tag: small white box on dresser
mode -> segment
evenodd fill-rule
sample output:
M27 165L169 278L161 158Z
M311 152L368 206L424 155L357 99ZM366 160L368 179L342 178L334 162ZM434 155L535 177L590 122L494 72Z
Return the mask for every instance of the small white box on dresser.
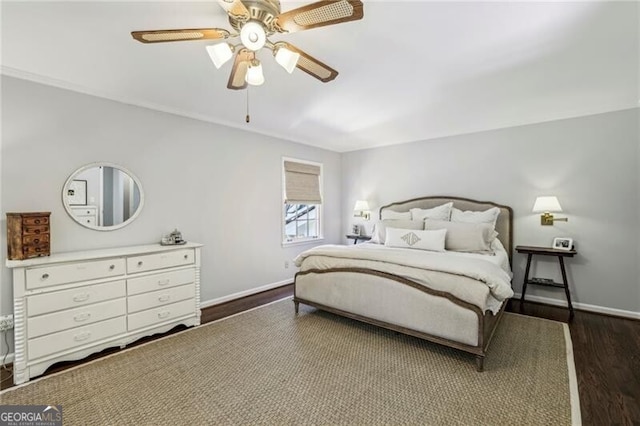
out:
M42 373L54 363L65 360L77 360L109 347L118 346L122 347L144 336L165 332L178 325L194 326L200 324L200 284L201 244L189 243L179 246L162 246L158 244L89 251L63 253L21 261L7 261L7 267L13 269L15 338L14 383L23 383Z

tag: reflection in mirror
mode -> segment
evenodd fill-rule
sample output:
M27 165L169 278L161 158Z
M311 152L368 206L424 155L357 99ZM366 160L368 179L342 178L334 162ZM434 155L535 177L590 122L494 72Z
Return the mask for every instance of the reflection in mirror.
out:
M67 181L63 190L63 201L65 208L74 220L86 227L99 230L113 230L124 226L134 219L140 212L143 202L143 195L140 183L132 173L121 167L112 164L102 163L97 163L83 167L74 173Z

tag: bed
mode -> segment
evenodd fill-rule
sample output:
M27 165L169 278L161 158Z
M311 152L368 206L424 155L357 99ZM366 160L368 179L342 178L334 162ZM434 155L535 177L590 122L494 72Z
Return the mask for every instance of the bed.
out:
M491 254L440 252L428 252L411 248L396 248L374 243L341 246L333 245L319 246L301 253L295 261L300 270L294 278L294 304L297 315L300 303L339 315L361 321L467 352L475 355L477 371L482 371L489 344L504 311L507 301L513 294L511 287L511 269L513 214L510 207L494 203L449 196L429 196L389 204L380 208L378 226L395 227L393 219L424 211L433 211L449 202L458 212L477 216L491 209L500 213L494 223L497 236L491 244ZM422 223L438 223L429 219Z

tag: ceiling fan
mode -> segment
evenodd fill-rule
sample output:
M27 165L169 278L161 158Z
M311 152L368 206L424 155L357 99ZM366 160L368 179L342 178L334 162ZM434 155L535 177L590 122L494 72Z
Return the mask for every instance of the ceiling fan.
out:
M218 28L182 29L143 31L132 31L133 38L143 43L154 43L210 39L225 40L240 36L241 44L234 45L224 42L205 47L215 65L218 69L236 54L227 87L234 90L246 89L248 85L261 85L264 81L261 64L255 53L263 48L271 50L277 62L291 74L296 67L323 82L329 82L339 75L337 71L289 43L281 41L273 43L267 38L276 33L289 33L362 19L363 15L363 4L361 0L322 0L281 14L280 0L217 0L222 8L227 12L233 32Z

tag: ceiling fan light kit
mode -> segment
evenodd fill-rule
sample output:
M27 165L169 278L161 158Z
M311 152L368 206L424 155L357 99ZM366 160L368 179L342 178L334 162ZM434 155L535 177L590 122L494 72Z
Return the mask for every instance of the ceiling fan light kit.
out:
M250 21L242 26L240 34L240 38L243 45L249 49L253 51L257 51L263 48L265 44L266 40L266 35L265 31L263 27L260 23L254 21Z
M227 43L218 43L218 44L206 46L206 49L212 61L217 69L218 69L225 63L230 60L233 56L233 48Z
M219 68L237 53L227 86L231 90L246 89L248 84L259 85L264 83L264 76L260 62L255 56L255 52L265 48L272 50L277 63L290 73L297 68L325 83L333 80L339 74L336 70L288 43L284 42L273 43L268 40L269 36L278 33L289 33L363 19L363 4L361 0L322 0L281 14L280 0L218 0L218 4L228 13L230 25L237 33L218 28L135 31L131 33L133 38L145 44L179 41L200 40L224 40L240 36L241 45L232 46L225 42L205 47L215 66Z
M276 62L280 65L290 74L292 73L296 66L301 55L288 49L283 45L276 44L274 51L275 58Z
M245 78L247 83L254 86L262 85L265 80L260 61L254 58L249 64Z

